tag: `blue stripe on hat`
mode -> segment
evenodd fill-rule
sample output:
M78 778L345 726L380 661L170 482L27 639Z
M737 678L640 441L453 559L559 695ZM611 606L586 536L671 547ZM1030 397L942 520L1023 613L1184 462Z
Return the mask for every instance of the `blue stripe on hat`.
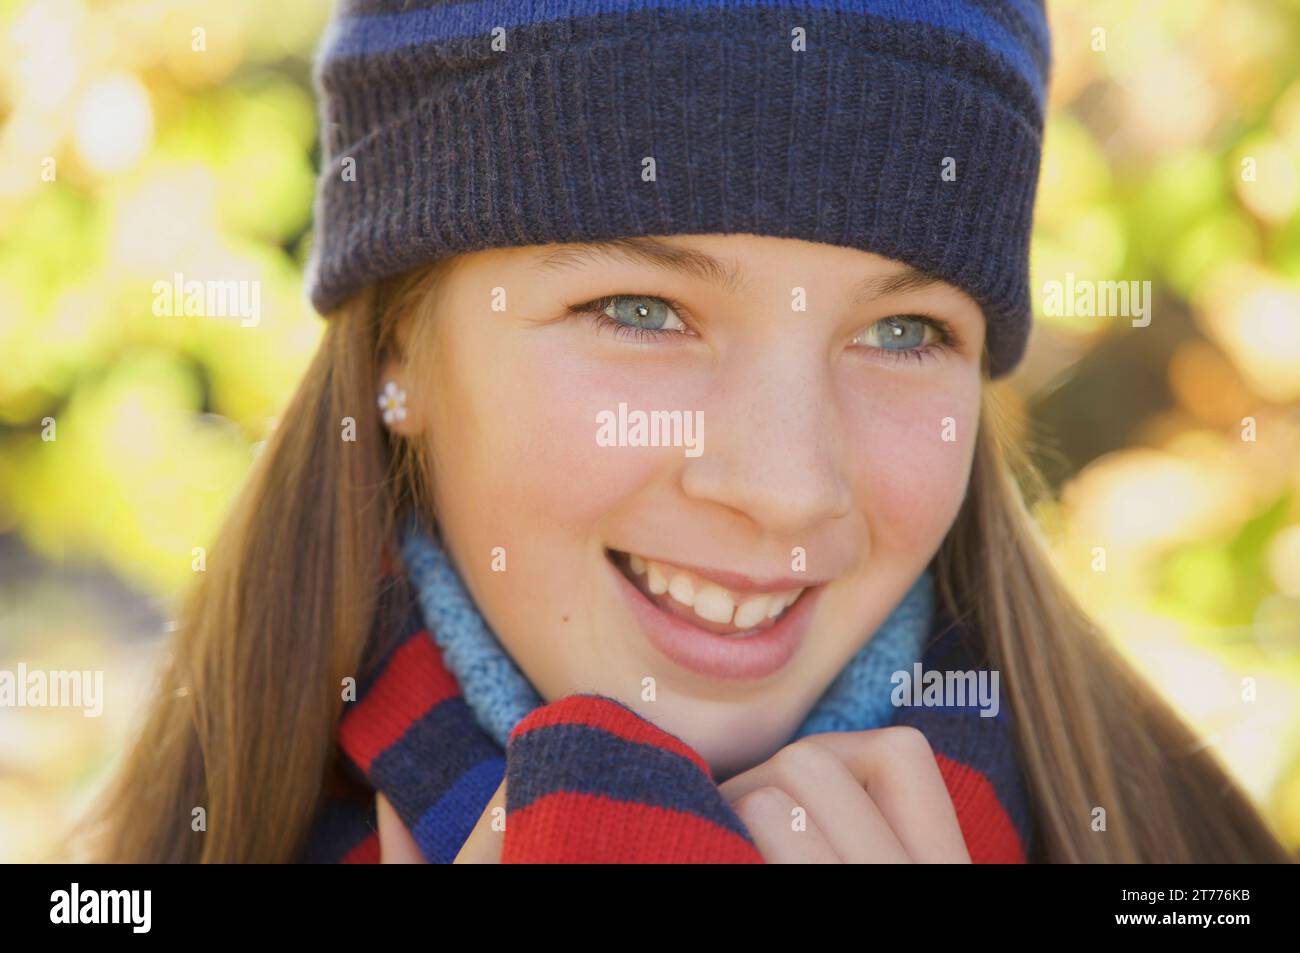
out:
M510 28L577 17L626 13L650 9L691 12L764 6L783 7L788 4L774 0L567 0L561 3L523 5L514 0L479 0L475 2L378 15L343 17L331 22L323 48L326 58L348 58L377 54L431 42L444 42L488 34L496 27ZM1033 90L1041 105L1045 94L1045 77L1026 48L985 7L967 0L950 0L944 3L918 3L913 0L806 0L807 9L858 14L942 29L969 37L1004 58ZM1036 37L1047 35L1040 11L1035 18L1030 0L1017 0L1014 7L1025 17Z
M1031 33L1036 44L1045 52L1050 50L1051 46L1050 31L1042 0L987 0L994 5L1002 4L1014 11L1025 24Z

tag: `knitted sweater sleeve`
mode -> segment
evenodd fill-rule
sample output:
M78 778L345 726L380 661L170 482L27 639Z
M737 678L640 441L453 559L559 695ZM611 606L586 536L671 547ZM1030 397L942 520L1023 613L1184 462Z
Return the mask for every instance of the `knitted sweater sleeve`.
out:
M760 863L764 862L745 828L714 783L707 763L693 749L614 699L594 694L570 695L535 710L517 725L509 737L506 761L506 826L502 859L504 863L634 862L639 863Z
M514 727L503 753L480 727L427 631L406 638L365 683L359 699L348 706L340 727L340 748L357 780L386 795L428 862L452 862L504 776L507 782L506 826L503 862L763 862L745 828L715 784L706 761L689 746L609 696L573 694L537 708ZM367 862L380 859L374 811L335 799L305 857Z

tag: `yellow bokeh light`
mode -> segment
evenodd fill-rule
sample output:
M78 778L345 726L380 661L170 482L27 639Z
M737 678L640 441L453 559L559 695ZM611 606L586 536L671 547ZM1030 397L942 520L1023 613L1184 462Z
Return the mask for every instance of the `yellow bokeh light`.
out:
M15 18L7 38L16 53L12 68L21 104L33 111L47 111L59 108L74 91L83 57L79 56L75 39L86 18L86 12L80 0L48 0L48 2L30 4Z
M107 174L122 172L134 166L146 152L152 142L153 126L153 112L147 90L134 76L119 73L106 76L93 83L82 97L78 108L75 131L76 146L81 159L96 173Z
M1201 67L1185 55L1173 51L1144 58L1135 74L1120 81L1128 94L1127 109L1131 117L1126 127L1147 149L1160 150L1194 143L1204 138L1219 110L1217 98Z
M1241 159L1251 162L1252 177L1247 179L1241 171L1235 176L1236 190L1239 200L1257 217L1271 223L1283 223L1295 214L1300 204L1300 163L1290 151L1277 142L1260 142L1244 150ZM1242 170L1239 162L1236 169Z
M1102 541L1120 550L1131 550L1197 538L1224 521L1224 506L1234 498L1234 474L1227 471L1215 472L1174 455L1156 450L1137 449L1112 453L1086 468L1063 492L1063 502L1072 513L1075 529L1085 537Z
M194 269L196 262L209 260L220 243L217 227L217 183L210 169L196 163L184 166L161 166L153 168L137 189L123 195L117 208L112 227L113 239L109 246L113 265L153 279L162 276L170 277L174 270Z
M1268 551L1268 564L1270 577L1279 590L1286 595L1295 598L1300 598L1300 525L1292 525L1279 532L1270 543Z
M1300 398L1300 284L1286 281L1258 266L1234 263L1219 270L1197 295L1196 315L1211 337L1217 341L1258 394L1267 399L1283 403Z

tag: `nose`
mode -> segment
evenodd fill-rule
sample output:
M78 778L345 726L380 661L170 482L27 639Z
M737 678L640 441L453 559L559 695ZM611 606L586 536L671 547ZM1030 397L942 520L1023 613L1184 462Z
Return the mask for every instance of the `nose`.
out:
M721 504L745 516L768 534L791 539L827 520L845 516L851 507L851 487L845 469L833 394L824 364L819 366L814 355L799 356L788 352L776 357L756 355L750 360L733 362L716 381L705 407L703 453L685 462L681 487L690 498Z

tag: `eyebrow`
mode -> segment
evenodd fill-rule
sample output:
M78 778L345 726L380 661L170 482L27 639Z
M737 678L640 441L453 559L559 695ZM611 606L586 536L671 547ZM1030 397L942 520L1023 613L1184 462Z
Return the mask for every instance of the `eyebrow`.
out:
M560 269L573 267L584 261L594 261L603 256L613 256L666 268L708 281L734 294L740 294L748 284L741 266L735 262L725 262L703 252L674 245L652 237L630 236L596 242L566 245L544 255L533 267L540 269Z
M612 256L666 268L708 281L733 294L741 294L749 283L741 266L733 261L724 261L697 250L680 247L652 237L632 236L586 243L567 244L547 253L534 264L533 268L558 270L575 267L584 262L598 261L603 257ZM939 283L942 279L909 266L905 266L893 274L871 276L856 284L848 296L851 305L859 305L882 296L901 293Z
M869 277L858 283L849 295L849 300L852 305L860 305L881 297L908 292L940 283L941 278L905 265L901 270L889 275Z

